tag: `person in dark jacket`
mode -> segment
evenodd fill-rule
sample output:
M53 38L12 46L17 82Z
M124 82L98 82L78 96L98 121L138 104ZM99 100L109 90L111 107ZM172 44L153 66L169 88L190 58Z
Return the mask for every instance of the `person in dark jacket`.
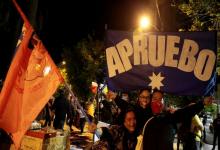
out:
M137 104L135 108L137 115L137 129L140 133L141 132L146 121L152 116L151 105L150 106L151 102L150 95L151 93L149 89L142 89L144 90L140 90L138 97L138 99Z
M133 107L133 106L130 102L129 94L125 92L124 92L119 96L118 94L114 100L115 103L118 108L118 115L115 117L118 117L114 119L117 120L113 123L120 125L122 122L123 124L123 114L121 112L125 111L128 107Z
M203 130L203 126L202 123L199 118L198 115L196 115L191 118L191 119L187 117L186 120L182 121L180 127L178 129L178 139L181 140L183 146L183 150L197 150L201 149L200 146L201 131ZM188 104L188 106L196 104L191 100L191 103Z
M220 114L218 114L216 119L213 121L214 133L213 146L213 150L214 150L216 145L216 140L218 136L218 150L220 150Z
M164 110L163 97L163 93L160 91L154 91L152 95L151 108L154 115L154 117L149 120L144 132L143 143L143 149L146 150L173 150L173 143L175 132L176 124L181 122L187 119L191 119L195 114L200 112L204 107L204 105L208 105L212 103L213 98L211 97L205 97L204 100L197 103L193 105L185 107L185 108L177 110L174 112L163 112L162 114L162 110Z
M206 124L207 122L207 115L208 114L204 113L202 123L203 123L204 128L205 127ZM203 141L206 141L206 132L205 128L204 129L203 132Z
M111 124L115 123L116 119L118 115L118 107L116 103L114 101L115 97L116 99L117 94L112 91L109 90L106 96L106 100L105 98L101 103L102 103L101 112L101 121Z
M47 104L46 103L45 110L46 110L45 119L44 127L50 126L49 127L51 126L52 118L52 109L51 111L52 108L54 97L51 97Z
M128 108L122 112L124 121L122 125L114 125L109 128L101 128L101 132L100 143L105 142L105 148L97 146L96 146L91 149L95 150L97 149L119 150L135 150L135 149L137 142L137 137L138 135L136 131L136 121L135 110L132 108L130 107Z
M139 91L138 96L137 103L136 105L132 105L129 101L123 99L123 97L121 97L121 98L117 96L114 101L120 109L120 111L124 111L125 110L129 107L134 107L134 108L136 112L137 127L137 131L141 132L143 127L145 123L152 115L152 113L150 105L150 95L151 93L149 89L143 89ZM118 122L117 123L123 122L122 116L124 115L119 114L118 118ZM124 93L123 93L124 95L126 94Z
M130 105L130 101L129 94L124 92L120 95L122 96L118 96L118 94L114 100L117 106L119 107L120 111L125 110L126 110L129 105Z
M68 100L66 98L63 90L59 90L59 96L56 98L55 99L54 103L52 107L52 110L56 111L55 112L55 116L54 120L53 125L55 129L63 129L66 117L66 115L69 115L70 111L70 104Z

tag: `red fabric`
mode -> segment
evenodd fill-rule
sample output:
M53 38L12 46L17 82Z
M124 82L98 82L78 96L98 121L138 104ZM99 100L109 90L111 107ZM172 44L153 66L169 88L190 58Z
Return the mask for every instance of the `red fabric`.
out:
M30 126L32 122L37 116L48 101L49 99L54 93L59 85L63 80L56 66L47 52L41 41L39 39L32 52L28 47L28 43L34 30L29 26L25 35L19 46L16 54L12 62L7 75L0 97L0 127L12 134L12 138L17 149L20 145L21 139Z
M27 29L26 33L23 38L23 39L18 48L15 56L12 61L11 65L8 72L1 92L0 99L0 128L2 128L8 132L13 133L17 131L19 126L19 122L21 119L21 110L20 110L22 103L21 99L23 98L24 80L23 80L28 63L31 52L28 48L28 44L30 39L33 32L33 30L31 27L27 27Z
M152 111L154 114L158 114L162 112L163 107L163 103L160 101L152 101L151 103L151 107Z

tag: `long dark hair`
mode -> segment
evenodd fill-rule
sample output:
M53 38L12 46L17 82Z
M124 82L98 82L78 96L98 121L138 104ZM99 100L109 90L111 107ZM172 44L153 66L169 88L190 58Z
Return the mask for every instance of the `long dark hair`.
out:
M144 91L149 91L147 92L151 93L151 90L148 88L144 88L146 89L142 89L138 91L138 96Z
M157 92L162 94L162 96L164 96L164 92L161 91L157 89L154 89L152 93L153 96L154 93L158 93Z
M120 112L120 117L121 115L119 122L122 126L125 120L125 118L128 112L133 112L135 115L136 118L136 112L134 108L134 107L129 105L125 110L122 110L121 114Z
M152 94L151 93L151 89L147 88L143 89L142 89L138 91L138 95L136 103L138 104L136 105L140 105L139 102L139 98L140 94L144 91L148 91L150 94L150 102L148 103L151 103Z

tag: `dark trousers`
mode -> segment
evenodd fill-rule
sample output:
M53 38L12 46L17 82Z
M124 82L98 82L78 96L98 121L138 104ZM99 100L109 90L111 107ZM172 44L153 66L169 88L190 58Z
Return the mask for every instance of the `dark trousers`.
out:
M65 120L61 120L55 117L53 124L54 128L57 129L62 129L62 131L64 126Z
M214 134L213 145L213 150L215 149L216 144L216 140L218 137L218 150L220 150L220 146L219 143L220 145L220 140L219 135L220 137L220 132L215 132L214 130Z
M195 135L192 133L188 133L186 137L185 136L182 142L183 142L183 150L197 150L196 142L195 139Z
M73 118L70 118L68 122L69 128L70 126L70 131L73 131L72 127L73 123L74 123Z
M177 150L179 150L180 145L181 141L178 137L177 139Z
M51 126L51 120L50 116L47 116L45 120L45 122L44 126L46 127L47 126Z
M203 130L203 141L206 141L206 131L204 127L204 130ZM205 127L205 126L204 126Z
M80 118L80 128L82 134L83 132L84 126L86 121L85 118Z

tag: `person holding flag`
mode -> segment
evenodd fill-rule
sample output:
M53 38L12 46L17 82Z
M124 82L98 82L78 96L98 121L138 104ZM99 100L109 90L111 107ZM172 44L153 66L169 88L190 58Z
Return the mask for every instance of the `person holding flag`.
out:
M213 97L211 96L204 97L204 100L200 101L197 103L175 111L169 112L163 112L164 108L163 97L163 92L159 91L160 90L155 90L152 95L151 108L153 113L153 117L147 122L144 132L143 141L143 149L158 150L164 150L164 149L168 150L172 150L173 148L173 143L175 132L176 124L187 120L190 119L198 113L203 109L205 105L209 105L213 102Z

